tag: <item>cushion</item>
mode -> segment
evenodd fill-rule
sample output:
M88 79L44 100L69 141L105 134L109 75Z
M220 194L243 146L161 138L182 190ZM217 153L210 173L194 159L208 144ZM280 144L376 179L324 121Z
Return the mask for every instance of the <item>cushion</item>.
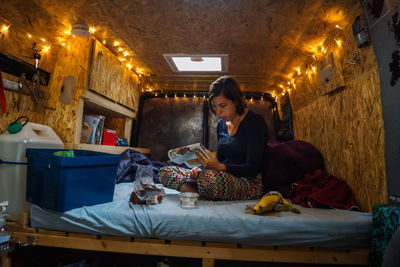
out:
M305 173L311 174L318 169L324 170L324 160L322 155L319 150L309 143L304 141L294 140L285 142L268 142L265 149L263 161L262 174L262 179L264 192L266 193L270 191L278 191L285 197L287 196L292 184L302 178Z

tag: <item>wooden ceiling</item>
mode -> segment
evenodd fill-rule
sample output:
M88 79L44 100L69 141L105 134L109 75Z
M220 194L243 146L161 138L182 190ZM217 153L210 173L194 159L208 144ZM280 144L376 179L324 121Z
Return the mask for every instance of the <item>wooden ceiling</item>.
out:
M53 19L68 28L76 22L81 21L97 29L95 35L100 39L105 39L109 42L113 40L120 40L129 51L135 63L150 76L150 82L155 86L165 90L182 89L194 89L203 90L208 88L209 84L222 74L211 74L203 73L199 75L188 74L182 75L173 72L162 54L186 53L191 54L228 54L228 75L235 76L247 91L273 91L281 83L288 80L289 75L302 63L310 59L317 44L321 44L335 28L336 23L343 27L348 25L348 8L358 1L354 0L221 0L118 0L114 1L104 0L34 0L34 3ZM13 1L13 5L24 5L25 1Z

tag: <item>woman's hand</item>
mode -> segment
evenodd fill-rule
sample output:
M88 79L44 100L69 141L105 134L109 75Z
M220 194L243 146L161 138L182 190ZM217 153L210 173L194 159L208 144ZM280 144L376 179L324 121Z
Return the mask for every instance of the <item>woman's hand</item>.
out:
M196 180L197 178L199 173L202 172L202 168L201 170L199 167L195 167L191 169L190 172L190 177L191 179Z
M203 153L199 151L195 151L196 155L198 158L201 164L204 168L205 169L222 170L226 170L226 166L217 160L216 152L211 152L207 150L206 151L210 157L208 159Z

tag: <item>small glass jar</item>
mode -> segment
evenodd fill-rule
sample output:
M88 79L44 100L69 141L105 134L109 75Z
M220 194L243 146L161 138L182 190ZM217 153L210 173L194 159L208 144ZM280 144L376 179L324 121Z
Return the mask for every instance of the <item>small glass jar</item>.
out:
M199 195L198 193L190 192L184 192L179 194L180 200L179 202L181 207L184 208L196 208L198 205L198 199Z

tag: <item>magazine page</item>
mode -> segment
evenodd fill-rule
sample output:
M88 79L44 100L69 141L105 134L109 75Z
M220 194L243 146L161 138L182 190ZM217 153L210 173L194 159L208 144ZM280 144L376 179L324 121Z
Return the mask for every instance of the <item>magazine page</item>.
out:
M178 164L184 164L189 168L191 168L201 166L201 164L198 160L196 155L195 152L197 150L201 151L208 159L210 157L209 156L206 151L205 147L201 144L199 143L189 145L178 148L172 149L168 151L168 156L170 160Z

